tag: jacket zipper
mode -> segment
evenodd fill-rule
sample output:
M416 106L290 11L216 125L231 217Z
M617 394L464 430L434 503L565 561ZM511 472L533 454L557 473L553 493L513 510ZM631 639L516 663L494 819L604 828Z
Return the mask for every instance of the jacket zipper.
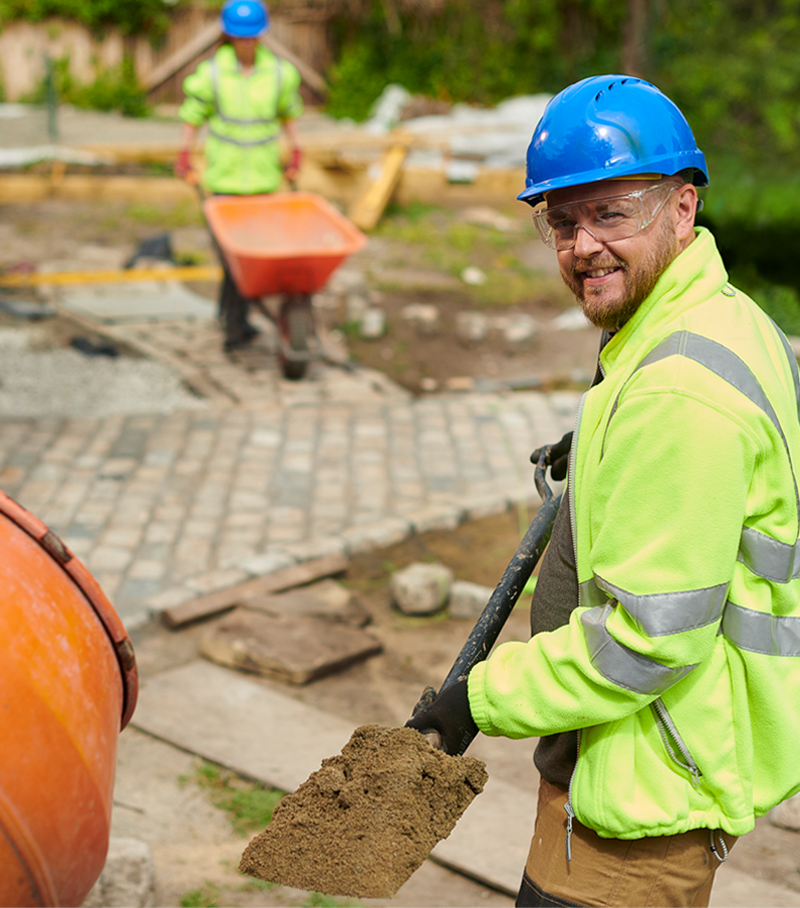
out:
M565 806L565 810L567 814L566 839L566 858L569 863L572 857L571 848L571 841L573 821L575 819L575 815L572 804L572 788L577 768L578 757L580 753L581 737L581 729L577 730L577 747L575 764L570 779L568 789L568 797Z
M692 756L687 746L680 735L661 698L657 698L651 705L656 716L658 729L665 747L671 759L679 766L691 774L691 783L694 788L700 788L702 773Z
M579 429L587 392L582 397L578 409L568 465L568 497L570 524L576 567L577 571L577 536L575 510L575 466ZM581 730L577 729L577 746L576 759L570 779L568 789L568 797L564 808L567 814L566 841L566 852L567 862L571 861L571 839L573 822L575 815L572 803L572 787L575 776L580 749L581 737ZM580 584L578 584L579 607L581 603L581 591Z
M577 413L568 467L568 496L570 523L575 560L577 572L577 538L575 496L575 469L579 429L586 398L591 387L582 396ZM567 815L566 842L566 852L567 862L571 861L571 841L573 822L575 815L572 803L572 791L574 779L576 774L581 742L581 729L577 729L577 745L575 765L571 774L568 789L568 796L565 808ZM603 379L605 378L605 370L598 354L597 367ZM578 586L579 606L581 605L581 587L579 582Z

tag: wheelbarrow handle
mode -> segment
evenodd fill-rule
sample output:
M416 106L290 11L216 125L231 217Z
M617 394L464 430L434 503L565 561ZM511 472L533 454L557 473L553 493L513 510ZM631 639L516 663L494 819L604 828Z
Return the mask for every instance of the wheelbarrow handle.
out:
M555 496L546 481L545 471L550 462L551 446L544 448L535 469L534 476L536 487L544 500L471 632L440 688L439 693L467 677L472 668L487 657L518 600L525 586L548 543L562 495ZM434 700L437 694L434 688L428 687L413 710L414 714ZM460 753L464 753L474 736L463 741Z

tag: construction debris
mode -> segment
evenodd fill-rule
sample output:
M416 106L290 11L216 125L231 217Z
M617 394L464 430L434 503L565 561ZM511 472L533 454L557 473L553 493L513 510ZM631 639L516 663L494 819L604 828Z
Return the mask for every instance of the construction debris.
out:
M324 577L333 576L345 570L347 566L347 560L344 556L332 555L284 568L226 589L217 591L164 610L161 614L162 620L167 627L176 628L220 614L263 594L278 592L307 584Z
M245 608L238 608L222 619L200 642L200 653L219 664L298 685L305 684L381 652L381 643L364 630L321 618L307 616L265 614Z

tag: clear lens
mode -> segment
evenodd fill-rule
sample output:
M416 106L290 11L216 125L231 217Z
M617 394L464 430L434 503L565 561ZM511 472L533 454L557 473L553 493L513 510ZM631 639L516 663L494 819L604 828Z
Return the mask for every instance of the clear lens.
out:
M543 208L533 213L533 220L542 240L546 245L559 251L568 250L575 245L578 227L583 228L600 243L613 242L629 238L644 229L653 221L673 190L677 188L675 183L656 185L621 195L592 200L555 208Z

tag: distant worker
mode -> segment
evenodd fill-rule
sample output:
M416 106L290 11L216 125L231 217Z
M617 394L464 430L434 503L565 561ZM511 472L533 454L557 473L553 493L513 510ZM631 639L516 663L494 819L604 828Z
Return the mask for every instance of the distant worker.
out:
M708 186L706 162L681 111L654 86L638 78L610 75L582 80L553 97L536 128L528 151L526 188L518 198L531 205L540 237L558 257L561 274L588 319L604 331L598 373L579 406L576 430L554 446L551 459L568 482L531 605L531 640L505 643L409 721L410 726L437 733L451 754L478 729L488 735L540 739L533 758L541 777L535 830L517 902L519 906L706 906L715 873L738 837L754 829L755 819L800 790L800 439L798 362L785 336L755 303L730 283L711 232L695 225L699 187Z
M183 82L185 98L178 115L184 121L180 151L175 166L176 176L187 179L192 174L191 153L200 127L208 121L209 133L205 143L206 168L202 178L205 189L214 194L247 195L276 192L285 178L291 182L297 177L301 164L301 152L295 120L303 113L303 103L299 94L300 74L290 62L276 56L259 42L259 36L269 29L269 13L262 0L228 0L221 10L220 27L227 39L212 58L202 62ZM220 317L225 333L224 350L239 349L257 337L258 330L247 321L249 301L241 296L225 263L220 298ZM279 139L282 127L290 144L290 155L285 171L282 166Z

